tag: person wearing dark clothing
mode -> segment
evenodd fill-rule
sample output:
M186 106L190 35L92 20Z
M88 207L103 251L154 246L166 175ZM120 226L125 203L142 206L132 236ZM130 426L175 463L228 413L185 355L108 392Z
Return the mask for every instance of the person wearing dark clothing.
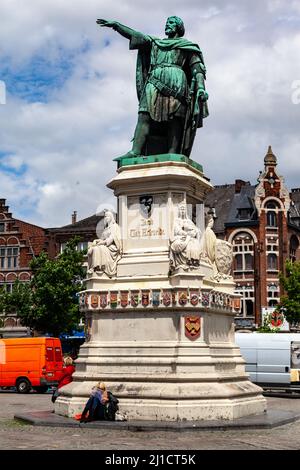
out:
M85 406L81 416L80 422L87 422L95 420L106 420L115 421L115 415L118 410L118 400L110 391L106 391L106 387L104 383L98 383L92 390L91 394Z

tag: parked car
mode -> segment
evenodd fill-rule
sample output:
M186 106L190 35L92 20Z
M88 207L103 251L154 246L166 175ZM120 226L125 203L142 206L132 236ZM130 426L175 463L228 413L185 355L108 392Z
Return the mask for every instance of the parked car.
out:
M246 370L249 374L251 381L267 388L274 387L292 388L300 391L300 333L237 333L235 335L236 344L240 347L241 353L246 362Z
M0 387L15 387L19 393L28 393L32 388L40 393L44 393L52 386L56 386L63 367L62 349L60 339L56 338L42 337L35 337L33 338L24 338L0 339Z

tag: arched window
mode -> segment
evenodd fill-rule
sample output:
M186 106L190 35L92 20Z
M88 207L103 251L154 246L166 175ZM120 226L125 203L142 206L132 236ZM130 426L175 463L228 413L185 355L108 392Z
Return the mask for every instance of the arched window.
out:
M254 268L253 255L254 257L254 241L250 233L244 232L240 232L235 235L232 241L234 254L234 270L239 271L252 271Z
M270 307L276 307L278 303L278 301L274 299L270 299L272 300L269 300L268 305Z
M269 201L269 203L268 201L265 207L268 209L274 209L278 208L278 206L277 202L273 201Z
M277 210L279 206L278 206L277 202L273 201L269 201L265 206L267 210L266 215L266 222L268 227L276 227L278 226L277 215L276 208Z
M267 259L267 269L270 270L278 270L278 264L277 255L275 254L268 254Z

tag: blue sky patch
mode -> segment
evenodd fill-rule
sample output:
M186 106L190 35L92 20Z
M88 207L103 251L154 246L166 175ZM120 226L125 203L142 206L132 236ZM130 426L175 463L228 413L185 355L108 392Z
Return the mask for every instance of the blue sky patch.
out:
M0 150L0 171L4 173L18 177L24 175L27 170L27 165L23 164L16 168L12 166L10 166L6 161L5 163L5 158L13 154L2 152Z
M28 102L48 102L51 98L52 93L57 90L62 88L72 74L75 67L78 56L89 51L90 45L86 40L80 49L72 50L68 50L61 47L56 49L55 58L49 58L48 54L44 54L40 53L32 57L30 61L19 67L13 67L8 56L0 62L1 78L6 84L7 91L12 95L20 98Z

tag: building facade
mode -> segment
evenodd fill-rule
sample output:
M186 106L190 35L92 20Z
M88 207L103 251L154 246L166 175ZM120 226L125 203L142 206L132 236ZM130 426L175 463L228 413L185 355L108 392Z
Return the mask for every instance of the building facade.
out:
M205 200L206 212L212 209L215 216L214 230L218 238L223 238L232 243L234 256L233 273L236 284L236 290L241 296L241 312L236 317L237 326L247 328L260 325L262 320L262 312L270 310L276 306L282 293L280 289L279 273L284 271L285 261L289 259L296 261L300 261L300 187L289 191L277 170L277 159L270 146L264 160L264 169L259 174L256 186L242 180L236 180L234 184L216 186ZM7 291L11 291L13 283L18 279L23 282L28 282L32 276L29 267L30 260L44 249L48 252L49 257L53 259L62 252L67 242L75 236L79 237L78 249L86 249L89 242L100 237L104 227L104 213L76 221L76 211L72 216L72 223L62 227L45 229L14 218L10 212L5 200L0 198L0 286L4 287ZM13 327L17 336L17 329L21 327L17 318L12 316L4 319L6 330Z
M14 218L7 205L5 199L0 199L0 287L10 293L13 285L16 280L23 282L29 282L31 278L31 272L29 267L30 261L42 251L45 247L45 230L38 226ZM2 316L0 334L7 335L11 334L15 336L27 334L27 328L21 326L18 318L14 315Z
M79 250L84 250L88 248L88 243L100 237L104 227L104 213L96 214L84 219L77 221L77 214L75 211L72 216L72 223L61 227L46 229L46 235L47 239L46 244L48 254L51 259L53 259L64 250L67 242L76 236L79 238L78 247Z
M277 160L270 146L264 160L264 170L259 173L258 184L252 185L248 182L236 180L235 184L218 186L209 194L206 200L206 206L214 209L216 217L215 226L216 234L232 243L234 256L233 273L236 284L236 291L241 294L241 312L236 318L236 325L240 327L251 327L260 325L262 321L262 312L272 311L279 301L281 293L279 279L279 272L284 272L285 261L289 259L296 261L300 261L300 188L294 189L289 192L285 185L283 177L277 173Z

